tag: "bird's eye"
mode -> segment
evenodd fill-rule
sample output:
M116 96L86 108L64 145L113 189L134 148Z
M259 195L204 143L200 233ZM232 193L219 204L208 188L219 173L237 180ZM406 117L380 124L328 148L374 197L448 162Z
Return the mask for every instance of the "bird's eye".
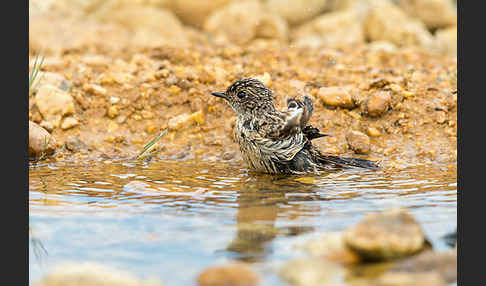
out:
M240 99L245 97L246 95L247 94L243 91L239 91L241 92L238 92L237 96L239 97L237 98L241 98Z

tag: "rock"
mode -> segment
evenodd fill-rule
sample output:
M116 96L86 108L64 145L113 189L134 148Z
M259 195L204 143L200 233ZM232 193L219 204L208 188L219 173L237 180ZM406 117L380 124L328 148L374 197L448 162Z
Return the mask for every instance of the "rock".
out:
M119 115L118 109L117 107L113 105L114 106L109 107L107 111L107 113L108 117L113 119L114 118Z
M387 111L391 104L391 96L388 91L381 91L381 90L377 92L370 95L365 102L363 106L364 110L364 111L368 116L373 117L378 117L380 116Z
M374 127L369 126L371 127L367 127L366 130L367 134L372 137L377 137L381 136L381 131Z
M342 286L346 285L342 279L345 274L345 269L338 265L319 258L304 259L299 259L293 260L285 264L279 271L279 276L293 286L323 286L327 285Z
M376 42L371 42L368 46L368 47L371 51L378 52L393 53L397 51L397 47L394 44L387 41L374 41Z
M279 16L265 12L263 6L259 1L253 0L241 1L243 2L236 1L217 10L210 15L204 24L204 30L215 36L216 40L227 44L227 42L240 45L248 43L257 38L269 38L283 40L287 40L287 23Z
M444 54L447 55L454 57L457 57L457 26L452 27L436 31L435 37L437 45L438 50Z
M203 124L205 119L205 117L203 112L202 110L191 114L184 113L186 114L182 114L170 119L168 123L168 126L172 131L181 129L182 127L193 123L193 122L197 122L199 124Z
M233 263L231 264L211 267L207 269L200 273L197 279L198 286L224 286L228 285L237 286L250 286L259 285L260 278L256 272L249 267L242 263Z
M361 132L357 131L351 131L346 134L346 140L349 147L353 151L358 154L368 154L371 150L369 137L365 134Z
M395 273L404 273L409 274L425 272L434 272L439 274L444 279L447 284L457 281L457 249L453 249L446 252L436 252L429 250L412 257L399 261L392 266L388 271Z
M71 87L71 83L70 82L66 80L64 76L58 73L52 72L40 72L39 77L34 83L32 87L33 94L37 93L39 85L43 85L47 84L51 85L55 87L66 91L67 90Z
M432 272L415 273L411 274L404 273L390 272L382 275L377 279L372 281L374 282L369 285L382 286L445 286L447 285L442 277L438 273Z
M45 129L50 133L54 130L54 126L53 126L52 122L46 121L41 121L39 125Z
M347 230L344 235L344 239L346 246L365 260L380 261L406 257L417 253L424 249L425 243L425 238L420 226L406 209L391 209L379 213L367 215L362 221L355 226Z
M100 286L162 286L164 284L157 280L141 280L126 272L115 269L99 263L89 262L73 263L66 263L59 265L51 270L49 273L38 282L33 284L35 286L77 286L81 285Z
M66 130L79 125L79 123L77 119L73 117L66 117L63 121L61 125L61 129Z
M306 21L323 12L326 7L328 1L324 0L267 0L265 3L266 8L271 12L276 14L280 16L284 19L291 25L296 25Z
M107 90L104 88L98 85L94 84L84 84L82 88L83 90L84 91L94 95L103 96L104 96L107 94Z
M457 10L451 0L399 0L397 5L401 8L410 16L418 19L424 23L426 27L430 30L455 25L457 24Z
M50 84L46 84L41 86L38 90L35 96L35 103L39 110L42 116L46 121L50 121L55 127L59 127L61 120L64 115L68 115L74 113L74 101L70 94Z
M170 11L166 9L133 4L128 4L120 6L116 5L110 6L112 1L107 1L104 5L103 9L99 9L94 16L99 20L118 24L125 28L132 34L131 43L137 46L149 47L153 47L162 45L179 46L188 44L188 39L185 31L179 19Z
M351 108L356 107L352 97L350 93L350 89L347 87L332 86L334 87L321 87L318 91L317 97L326 105L334 107Z
M189 1L183 0L173 0L172 6L172 10L182 21L185 24L191 25L201 29L206 19L211 13L219 8L224 6L233 1L231 0L214 0L210 1L204 0L193 0Z
M369 11L364 21L364 29L366 38L371 41L388 41L400 47L407 46L414 46L414 45L432 49L435 48L434 44L433 37L422 22L418 20L409 17L398 7L390 1L373 1Z
M46 156L54 154L57 146L57 143L54 137L47 131L43 128L37 124L29 120L29 157L34 158L38 158L42 156Z
M355 253L351 251L345 246L343 238L343 233L337 232L332 233L327 233L323 236L315 239L312 239L298 246L300 248L311 254L314 257L318 257L325 258L330 261L338 263L347 264L351 264L359 262L360 258Z
M292 43L298 46L318 47L320 46L333 47L337 47L356 44L363 43L365 39L363 29L362 18L357 10L344 10L346 11L341 11L324 14L315 19L296 28L291 34Z
M84 142L80 140L79 136L73 137L75 136L70 136L66 141L64 144L65 148L70 151L73 152L79 152L79 151L88 149Z

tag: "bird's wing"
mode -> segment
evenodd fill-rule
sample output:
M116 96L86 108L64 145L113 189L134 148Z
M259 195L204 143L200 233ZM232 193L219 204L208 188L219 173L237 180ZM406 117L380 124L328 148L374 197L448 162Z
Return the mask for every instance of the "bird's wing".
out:
M293 121L289 121L289 125L294 125L299 124L300 131L303 132L305 137L309 140L326 136L329 136L326 134L320 133L319 129L307 124L311 117L313 112L314 108L312 101L308 96L303 96L302 100L294 98L289 98L287 101L287 106L288 110L287 111L291 113L297 111L301 112L300 116L297 122ZM297 131L297 128L292 129Z

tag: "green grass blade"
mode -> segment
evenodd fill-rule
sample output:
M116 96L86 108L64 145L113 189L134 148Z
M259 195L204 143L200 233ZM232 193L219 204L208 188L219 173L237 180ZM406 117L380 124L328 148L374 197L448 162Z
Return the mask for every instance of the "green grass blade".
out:
M138 155L137 158L137 159L141 158L142 155L154 145L159 141L161 137L167 133L168 129L169 128L166 128L154 139L147 144Z

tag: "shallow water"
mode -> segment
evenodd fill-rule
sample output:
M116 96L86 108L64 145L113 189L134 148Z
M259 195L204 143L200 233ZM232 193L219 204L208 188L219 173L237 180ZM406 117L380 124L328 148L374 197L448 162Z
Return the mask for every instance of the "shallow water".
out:
M66 261L96 261L125 270L143 278L156 277L168 285L196 285L197 274L207 267L233 260L241 260L255 263L255 267L262 275L264 285L284 285L273 272L282 262L303 254L292 247L295 243L331 231L341 231L357 223L367 213L398 206L407 207L421 224L426 235L437 250L447 249L442 236L456 229L457 221L457 187L456 166L420 166L392 172L383 171L343 170L317 176L279 176L259 175L249 172L241 162L233 163L157 161L146 163L136 163L124 161L76 162L31 164L29 172L29 213L33 242L29 243L29 275L31 283L37 281L52 267Z

